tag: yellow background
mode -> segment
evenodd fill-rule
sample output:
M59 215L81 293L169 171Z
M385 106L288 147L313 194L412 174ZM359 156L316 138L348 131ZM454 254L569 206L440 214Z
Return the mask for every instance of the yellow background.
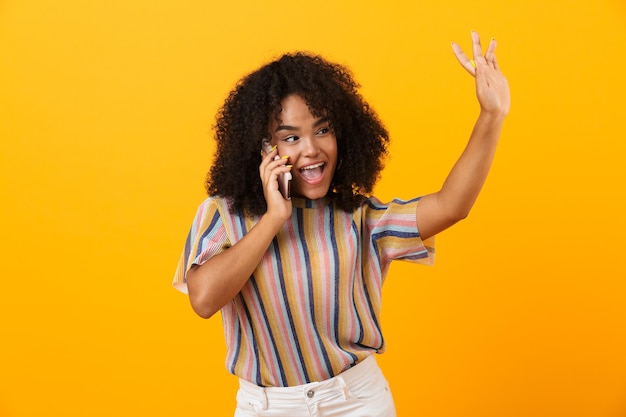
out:
M355 1L280 2L276 1L124 0L5 0L0 3L0 163L2 258L0 296L0 416L232 416L237 380L224 369L225 348L219 316L205 322L193 314L186 298L169 286L195 208L204 197L203 180L212 156L211 126L216 109L239 77L284 51L309 50L350 66L393 136L392 154L376 193L383 198L410 197L436 190L462 149L478 112L471 78L457 65L449 45L453 39L469 50L471 29L499 41L498 58L512 88L513 105L489 180L470 218L439 236L435 267L394 264L386 284L383 323L389 350L379 360L394 390L399 416L453 417L457 416L626 417L626 342L625 191L626 3L622 1Z

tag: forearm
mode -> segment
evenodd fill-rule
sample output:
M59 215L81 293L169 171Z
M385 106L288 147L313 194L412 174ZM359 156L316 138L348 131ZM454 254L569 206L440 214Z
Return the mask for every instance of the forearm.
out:
M501 114L497 114L481 112L477 120L467 145L465 149L450 172L438 194L438 204L440 209L448 213L452 217L458 219L466 217L469 213L476 200L485 181L492 164L505 116Z
M484 183L491 166L495 153L504 118L504 115L482 112L478 118L466 147L447 177L440 191L424 196L418 205L416 214L418 226L421 237L425 239L437 234L463 219L468 215Z
M481 112L470 136L467 146L447 177L440 191L423 197L417 207L416 216L417 225L422 238L428 238L444 230L468 215L481 190L491 166L504 120L510 109L510 94L508 82L500 70L495 56L496 42L492 37L484 57L478 34L472 30L472 47L474 60L470 60L457 43L453 43L452 47L459 62L475 79L477 98L481 108Z
M187 283L191 305L195 312L203 318L209 318L235 297L248 280L260 262L274 237L282 225L280 221L273 220L265 215L240 241L225 251L213 257L201 265L193 265L187 273Z

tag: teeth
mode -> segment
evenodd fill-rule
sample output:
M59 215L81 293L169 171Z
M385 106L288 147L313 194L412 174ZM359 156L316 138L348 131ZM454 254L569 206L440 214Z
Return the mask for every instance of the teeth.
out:
M302 170L304 170L313 169L318 168L324 165L323 163L319 163L317 164L312 165L302 168Z

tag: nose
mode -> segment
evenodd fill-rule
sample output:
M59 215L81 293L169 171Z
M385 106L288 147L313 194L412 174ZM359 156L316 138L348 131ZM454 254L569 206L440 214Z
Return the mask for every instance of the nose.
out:
M317 143L316 139L310 136L301 139L303 143L303 150L302 152L304 156L313 157L317 156L320 152L320 148L318 143Z

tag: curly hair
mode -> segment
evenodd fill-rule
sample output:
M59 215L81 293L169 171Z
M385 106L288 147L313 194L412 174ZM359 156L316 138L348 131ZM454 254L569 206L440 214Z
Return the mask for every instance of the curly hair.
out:
M260 154L262 138L269 137L268 128L271 116L277 118L281 111L281 101L288 96L294 94L300 95L306 102L312 114L317 117L326 116L336 136L339 162L330 187L328 195L338 207L347 212L354 211L371 192L383 167L389 142L388 132L374 111L358 92L359 85L353 78L349 69L342 65L330 62L319 56L298 52L285 55L242 78L228 96L218 113L215 127L216 151L213 164L207 175L205 186L209 195L218 195L230 198L232 211L256 215L262 215L267 209L258 168L261 162Z

